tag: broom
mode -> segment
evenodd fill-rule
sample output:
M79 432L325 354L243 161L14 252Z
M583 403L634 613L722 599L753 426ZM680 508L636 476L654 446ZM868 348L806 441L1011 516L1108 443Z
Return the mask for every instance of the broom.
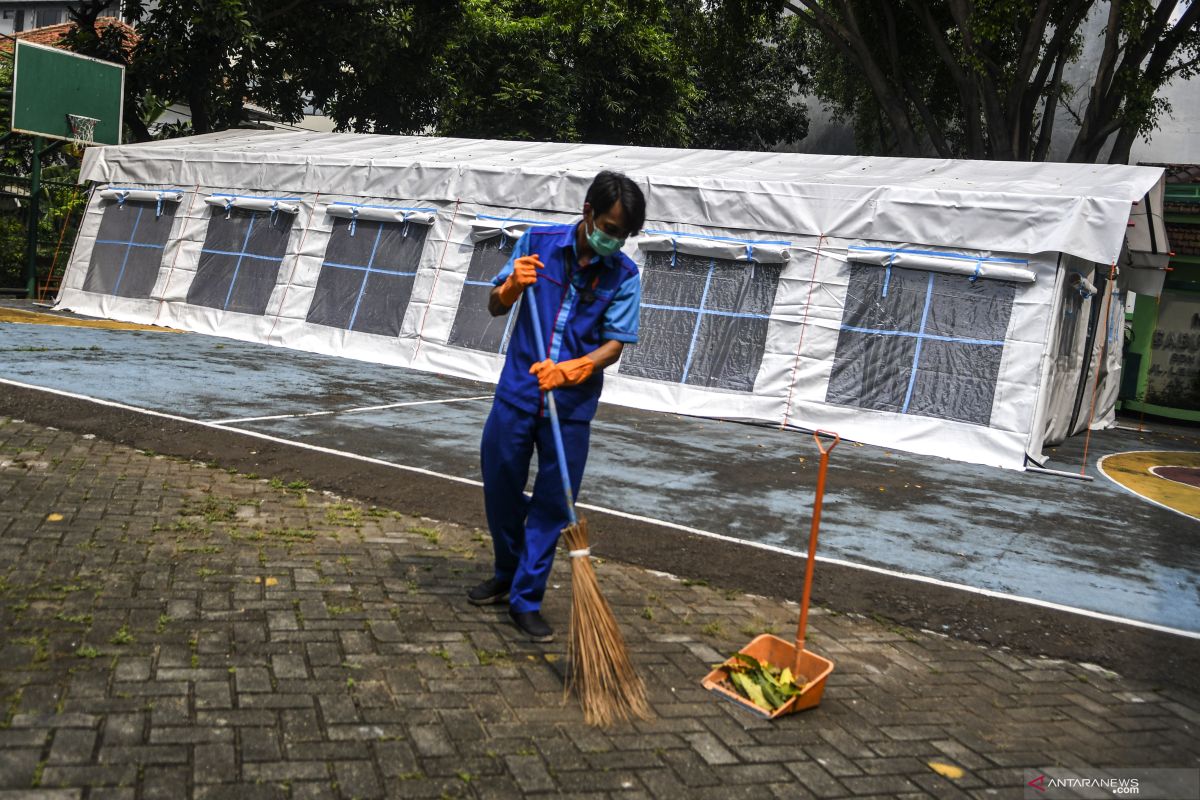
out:
M617 721L650 716L645 685L630 661L624 639L609 605L602 594L591 562L586 520L576 513L553 391L546 391L546 395L560 473L562 477L569 523L562 533L569 552L572 576L572 598L568 640L568 656L572 666L564 692L577 691L587 724L606 727ZM538 352L546 352L534 290L532 286L526 288Z

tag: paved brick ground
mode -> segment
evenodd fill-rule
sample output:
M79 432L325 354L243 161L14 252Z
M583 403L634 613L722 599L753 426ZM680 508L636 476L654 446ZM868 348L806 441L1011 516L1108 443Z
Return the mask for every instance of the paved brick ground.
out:
M489 570L486 534L242 475L0 417L0 798L317 797L659 797L1020 796L1023 768L1200 766L1200 697L1176 688L1146 684L1092 667L1029 657L817 610L809 644L838 665L820 708L772 725L704 693L697 683L710 664L764 630L790 633L796 607L606 562L598 570L651 691L656 720L604 731L586 727L575 704L563 702L564 643L539 646L520 641L501 609L477 610L462 595ZM545 613L561 629L566 627L569 575L561 558ZM956 781L933 772L930 761L964 769Z

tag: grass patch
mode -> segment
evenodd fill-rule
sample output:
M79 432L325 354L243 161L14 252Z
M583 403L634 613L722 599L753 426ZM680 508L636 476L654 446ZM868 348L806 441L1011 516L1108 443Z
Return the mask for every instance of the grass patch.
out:
M317 533L311 530L295 528L281 528L264 531L264 536L268 538L284 541L293 542L308 542L312 541L317 537Z
M362 525L364 514L361 508L350 504L332 504L326 506L325 521L330 524L351 526L356 528Z
M238 504L231 500L207 495L202 499L185 499L177 514L184 517L193 516L198 516L203 518L208 522L230 521L236 518Z
M436 529L428 527L419 526L409 527L408 532L418 534L432 544L437 545L440 541L440 532Z
M776 626L772 623L765 622L757 619L741 626L738 630L741 634L752 638L764 633L773 634L777 633Z
M119 630L115 632L109 640L111 644L122 646L133 643L136 639L129 630L127 625L123 625Z
M43 662L49 659L48 638L46 635L36 635L13 639L13 643L18 645L32 647L34 650L34 662Z
M201 554L218 554L223 552L223 548L216 545L205 545L203 546L184 546L175 548L176 554L188 554L192 553Z
M489 666L493 664L505 664L510 663L509 654L504 651L491 651L484 649L477 649L475 652L481 666Z

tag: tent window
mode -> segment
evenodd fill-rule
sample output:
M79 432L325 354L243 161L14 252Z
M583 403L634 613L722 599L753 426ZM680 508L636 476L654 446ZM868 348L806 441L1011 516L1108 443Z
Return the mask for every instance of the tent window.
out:
M626 347L620 363L620 373L625 375L744 392L752 392L761 361L782 264L768 265L680 253L650 252L642 269L643 295L638 344Z
M93 246L89 268L84 285L84 291L132 298L148 298L156 282L164 251L174 220L177 204L136 201L112 202L104 211L96 241Z
M519 313L520 301L504 316L493 317L488 310L488 298L493 287L491 281L501 270L511 255L515 240L503 234L480 241L475 245L448 344L495 353L506 352L512 325Z
M188 292L187 303L262 316L276 283L280 266L287 246L294 217L290 214L231 207L225 210L213 209L196 274Z
M335 219L311 306L307 315L307 322L343 329L390 336L398 336L409 301L429 226L421 224L347 219Z
M845 307L826 398L829 403L989 425L996 384L1015 293L1015 283L995 280L977 281L941 273L899 268L887 270L852 263Z

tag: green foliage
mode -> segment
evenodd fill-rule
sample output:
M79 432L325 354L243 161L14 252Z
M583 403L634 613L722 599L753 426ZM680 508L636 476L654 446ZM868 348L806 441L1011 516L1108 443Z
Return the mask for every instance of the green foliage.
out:
M155 97L188 104L192 115L191 130L198 134L233 127L246 121L245 103L254 103L293 123L300 120L307 105L323 108L341 130L414 133L431 125L442 86L444 44L458 10L454 0L181 0L162 0L152 9L142 0L125 0L125 11L139 19L139 39L130 65L140 87ZM187 131L179 127L167 131L171 136Z
M860 150L872 153L1028 160L1045 160L1056 135L1063 139L1059 118L1070 115L1077 124L1068 158L1075 161L1094 161L1108 154L1109 161L1125 163L1136 135L1148 136L1169 107L1159 93L1175 76L1190 77L1200 70L1200 4L1183 0L986 0L970 3L940 0L788 0L804 27L800 35L810 49L814 90L841 118L854 124ZM1082 53L1085 21L1097 17L1108 22L1100 36L1100 60L1077 86L1065 78Z
M801 24L794 16L783 16L781 2L757 0L726 0L708 5L704 12L695 15L697 26L692 47L696 60L696 85L700 95L691 119L689 147L768 150L779 144L789 144L805 138L808 128L806 109L798 100L799 93L808 89L806 40L796 34Z
M321 110L342 130L402 133L435 132L458 136L673 146L764 149L803 138L807 129L806 111L798 99L808 81L802 66L805 38L795 35L796 20L785 15L783 0L235 0L79 0L71 13L78 27L64 41L71 50L126 65L126 140L168 138L247 125L250 104L289 122L300 122L306 110ZM99 12L117 6L138 25L135 36L119 25L96 25ZM191 121L154 126L154 121L174 102L190 108Z
M448 48L449 93L438 128L441 133L460 136L670 146L760 148L801 138L807 130L804 109L793 98L801 79L795 36L789 36L780 3L739 0L703 3L692 0L645 0L636 4L606 0L464 0L462 21Z

